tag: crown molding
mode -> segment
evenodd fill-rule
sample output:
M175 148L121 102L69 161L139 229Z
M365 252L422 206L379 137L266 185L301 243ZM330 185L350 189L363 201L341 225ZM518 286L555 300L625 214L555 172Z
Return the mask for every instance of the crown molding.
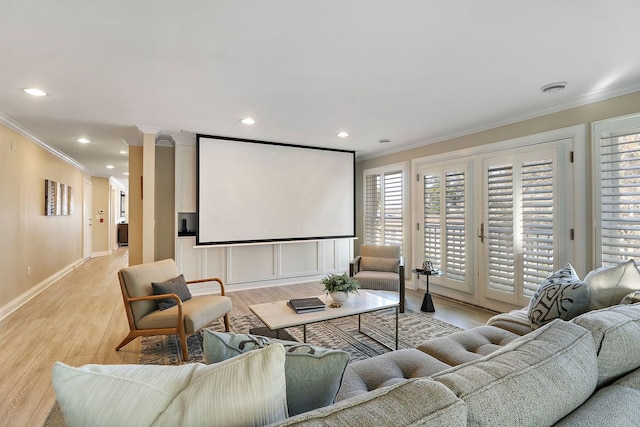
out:
M45 141L4 114L0 112L0 123L10 129L21 135L50 153L80 170L82 172L92 176L96 174L93 171L61 151L51 146Z
M196 141L195 136L196 135L191 133L185 132L183 132L179 134L170 134L170 137L173 141L176 146L179 145L195 145Z
M135 125L142 138L143 135L147 134L154 135L154 136L159 134L161 129L156 127L139 125Z
M174 147L174 142L170 139L166 139L162 138L164 139L158 139L156 142L156 146L163 147Z
M597 91L574 98L570 100L552 105L539 109L534 109L497 121L477 127L470 128L449 134L422 141L418 143L414 144L368 154L357 155L357 161L362 161L410 150L428 145L453 139L512 124L579 107L606 100L626 95L640 91L640 83L634 83L634 84L622 87Z
M141 141L142 140L134 139L123 139L123 142L129 146L141 146L143 145Z

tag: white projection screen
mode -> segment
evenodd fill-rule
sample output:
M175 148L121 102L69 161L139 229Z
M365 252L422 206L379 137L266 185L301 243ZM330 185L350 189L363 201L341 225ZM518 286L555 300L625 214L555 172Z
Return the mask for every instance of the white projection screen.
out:
M196 245L225 245L251 243L343 238L355 238L355 151L328 149L197 134L197 222Z

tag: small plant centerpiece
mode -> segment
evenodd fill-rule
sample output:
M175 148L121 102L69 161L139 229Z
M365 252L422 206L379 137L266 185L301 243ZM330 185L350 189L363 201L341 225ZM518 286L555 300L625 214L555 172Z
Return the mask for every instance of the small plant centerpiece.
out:
M325 288L326 293L332 297L337 302L346 302L350 293L357 293L360 288L360 283L352 277L350 277L345 273L341 275L330 274L322 279L322 282Z

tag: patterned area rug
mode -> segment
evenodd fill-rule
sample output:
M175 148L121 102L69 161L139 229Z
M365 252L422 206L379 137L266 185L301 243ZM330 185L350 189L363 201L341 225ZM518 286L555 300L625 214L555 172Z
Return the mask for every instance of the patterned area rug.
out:
M307 325L307 343L328 348L341 349L350 353L352 361L361 360L390 351L389 349L358 331L358 315ZM430 314L407 311L399 314L398 332L399 348L414 348L427 339L449 335L462 329L433 318ZM139 364L165 364L176 365L182 363L177 336L158 336L156 337L142 337L142 345ZM361 315L362 331L393 348L395 344L395 310L391 309ZM249 329L265 326L253 313L230 318L231 331L239 333L249 333ZM190 362L203 362L201 335L197 334L188 338ZM287 328L288 333L298 341L303 342L303 327ZM219 320L208 327L216 331L224 331L223 323Z

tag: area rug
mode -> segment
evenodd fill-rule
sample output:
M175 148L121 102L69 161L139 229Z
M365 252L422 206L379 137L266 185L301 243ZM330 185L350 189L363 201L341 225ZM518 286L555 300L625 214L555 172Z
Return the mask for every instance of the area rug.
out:
M351 316L307 325L307 342L314 345L347 351L351 356L351 361L361 360L391 351L383 345L358 331L358 316ZM407 311L399 314L398 330L399 344L398 348L414 348L427 339L449 335L462 329L436 319L429 314ZM155 364L176 365L182 363L177 336L157 336L155 337L142 337L139 364ZM361 325L364 332L390 347L395 348L395 310L391 309L361 315ZM265 326L253 313L230 318L231 332L248 333L250 329ZM202 337L199 333L188 338L189 363L204 362L201 343ZM285 329L298 341L303 342L303 328L299 326ZM225 331L221 321L208 326L211 330Z

